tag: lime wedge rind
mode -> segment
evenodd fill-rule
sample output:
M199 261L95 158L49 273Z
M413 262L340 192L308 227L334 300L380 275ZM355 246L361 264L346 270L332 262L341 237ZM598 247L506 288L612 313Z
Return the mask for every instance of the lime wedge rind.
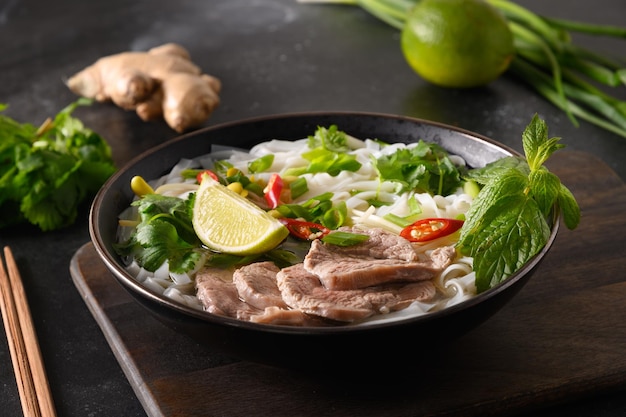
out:
M288 236L288 231L281 223L255 204L210 178L205 178L198 189L193 210L192 224L198 237L208 248L219 252L240 255L253 255L269 251L279 245Z

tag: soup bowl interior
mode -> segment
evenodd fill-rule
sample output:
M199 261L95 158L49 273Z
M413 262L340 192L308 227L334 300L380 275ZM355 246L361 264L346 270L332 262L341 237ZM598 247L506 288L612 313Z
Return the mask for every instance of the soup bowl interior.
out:
M450 152L462 156L471 167L480 167L499 158L516 154L513 150L490 139L464 130L428 121L392 115L364 113L334 112L278 115L216 125L184 135L153 148L129 162L110 178L95 197L90 214L90 235L97 253L106 266L132 297L156 318L174 330L230 357L283 367L316 370L358 366L366 356L369 367L392 367L399 364L406 365L408 359L425 349L431 352L438 346L444 346L488 319L510 300L526 283L552 245L558 229L558 218L553 222L551 236L544 249L515 274L497 286L461 303L436 312L410 318L364 326L318 327L299 327L258 324L210 314L184 305L150 290L130 275L114 249L118 225L118 215L128 207L134 196L129 186L131 178L137 174L149 180L164 175L182 158L192 158L209 153L222 146L249 148L258 143L273 139L295 140L308 137L320 126L337 125L339 129L357 138L409 143L421 140L437 143ZM414 337L426 342L415 344Z

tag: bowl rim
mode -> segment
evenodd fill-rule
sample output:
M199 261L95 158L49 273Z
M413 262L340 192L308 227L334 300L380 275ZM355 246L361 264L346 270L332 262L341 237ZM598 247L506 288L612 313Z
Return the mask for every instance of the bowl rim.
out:
M493 139L466 129L426 119L376 112L350 111L310 111L273 114L224 122L182 134L150 148L132 158L113 174L102 186L93 199L89 213L89 233L94 247L101 260L116 279L127 290L139 295L146 300L188 317L215 325L272 333L289 334L355 334L374 331L378 329L393 327L411 326L418 322L431 322L454 314L461 310L466 310L493 297L514 285L536 267L549 250L556 238L560 223L560 213L555 213L549 238L544 247L518 271L496 286L459 303L441 310L421 315L402 318L387 322L356 325L334 326L291 326L255 323L229 317L214 315L205 311L195 309L177 301L164 296L146 287L125 270L113 254L108 251L102 235L98 227L97 220L101 214L101 203L109 187L141 160L171 146L175 143L210 132L240 125L305 117L366 117L397 120L426 125L439 129L444 129L468 136L516 156L523 156L520 152Z

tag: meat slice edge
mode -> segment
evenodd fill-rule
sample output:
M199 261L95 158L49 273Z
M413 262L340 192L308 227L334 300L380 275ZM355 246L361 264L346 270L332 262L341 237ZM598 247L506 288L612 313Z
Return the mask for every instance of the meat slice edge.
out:
M196 283L197 297L201 302L205 311L218 315L256 323L297 326L306 326L310 325L323 326L328 324L314 317L309 316L302 311L290 309L282 299L276 283L276 273L279 269L270 262L260 262L240 268L236 272L215 268L205 268L196 274ZM245 281L242 285L248 299L245 299L237 287L236 282ZM254 273L258 273L259 282L254 282Z
M274 306L283 308L287 308L276 283L276 275L280 269L272 262L266 260L262 262L257 262L238 268L233 274L233 282L241 299L248 304L254 307L261 309Z
M249 320L250 316L262 311L243 302L240 298L237 290L231 279L232 275L232 271L215 268L204 268L195 275L196 295L201 302L205 311L217 315L235 318L242 320Z
M424 301L430 299L435 295L436 290L432 281L423 281L401 285L388 285L352 290L329 290L324 287L317 276L307 271L302 263L283 269L277 274L277 282L283 298L289 306L309 314L315 315L342 322L353 322L365 319L376 314L382 314L403 309L409 306L412 302L417 300Z
M309 251L304 260L304 266L307 271L317 276L325 287L330 290L349 290L360 289L395 282L414 282L431 279L439 273L452 262L456 255L455 247L449 246L435 249L428 260L418 261L417 255L409 242L398 236L398 238L405 241L415 256L415 260L409 261L391 258L380 259L370 255L371 250L361 251L357 248L362 244L346 247L326 244L318 240L313 242ZM385 252L381 248L380 253Z
M267 324L298 326L318 326L323 327L331 325L328 321L322 321L319 317L311 316L298 309L289 309L272 306L265 308L263 312L250 317L251 322Z
M344 255L380 259L392 259L405 261L409 262L416 261L418 257L411 243L403 237L380 228L363 229L356 227L342 227L338 230L359 234L363 234L369 236L368 240L357 245L353 245L344 247L339 247Z

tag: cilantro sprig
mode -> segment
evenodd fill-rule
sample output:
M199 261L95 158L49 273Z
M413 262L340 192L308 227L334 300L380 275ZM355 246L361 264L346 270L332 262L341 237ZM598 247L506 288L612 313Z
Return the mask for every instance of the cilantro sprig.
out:
M191 218L192 218L193 197L188 199L184 199L156 194L147 194L131 204L137 208L140 221L131 237L125 242L118 243L115 248L118 253L125 256L133 256L141 266L150 271L154 271L167 261L172 272L181 273L193 269L202 256L200 242L193 229Z
M555 174L548 171L544 164L553 153L565 146L559 143L560 138L548 138L547 124L535 114L522 136L525 158L505 157L482 168L469 171L466 177L481 184L482 188L470 207L461 231L458 247L462 253L472 256L474 260L473 268L476 275L476 286L479 293L491 288L516 272L545 246L550 236L550 215L559 209L567 229L576 229L580 220L580 209L573 195Z
M461 185L461 167L457 167L451 160L446 150L434 143L430 143L420 140L415 146L408 148L401 148L392 154L379 157L374 162L381 181L395 181L401 185L401 191L411 191L426 192L439 195L450 195Z
M0 227L24 223L30 223L37 226L43 231L55 230L72 224L77 217L79 204L96 191L115 171L110 148L103 138L83 125L80 120L70 116L77 106L91 104L89 100L79 99L58 113L54 119L48 119L40 128L28 123L20 123L7 116L0 114L0 203ZM7 105L0 105L0 112L5 109Z

